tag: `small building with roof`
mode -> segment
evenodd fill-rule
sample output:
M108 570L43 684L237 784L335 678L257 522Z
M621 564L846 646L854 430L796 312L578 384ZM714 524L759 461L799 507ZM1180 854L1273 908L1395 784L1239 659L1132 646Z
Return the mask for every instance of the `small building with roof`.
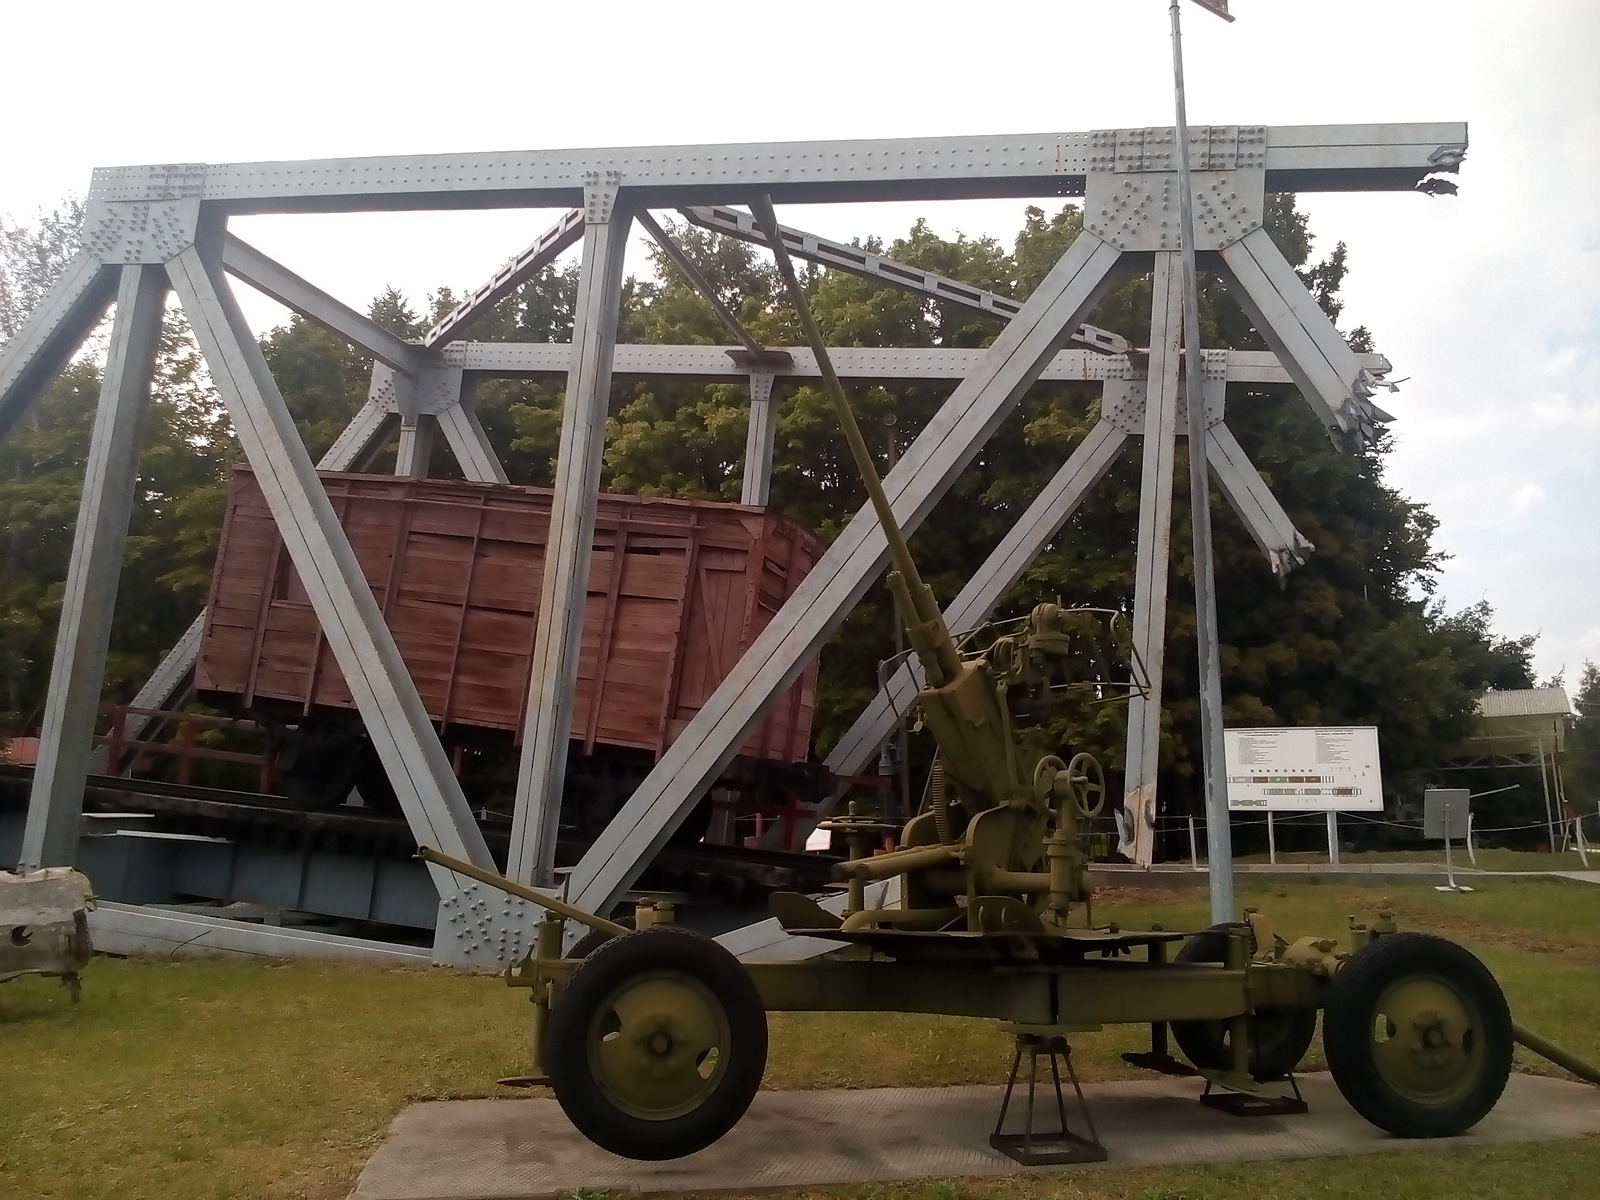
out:
M1487 691L1477 701L1474 727L1470 735L1445 755L1451 769L1506 767L1527 767L1539 770L1551 847L1558 843L1557 825L1563 830L1576 815L1568 806L1559 764L1574 713L1569 697L1561 685L1537 688Z

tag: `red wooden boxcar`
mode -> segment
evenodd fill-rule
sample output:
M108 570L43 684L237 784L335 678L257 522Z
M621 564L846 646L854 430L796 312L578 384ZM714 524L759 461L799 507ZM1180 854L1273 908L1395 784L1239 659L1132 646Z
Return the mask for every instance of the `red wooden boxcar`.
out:
M572 732L575 754L613 747L660 756L818 559L823 545L799 523L764 509L728 504L602 494L597 517ZM430 715L447 738L487 729L521 738L552 494L551 490L327 472L321 478ZM303 714L353 709L353 702L251 471L235 471L196 672L197 690L260 711ZM778 702L742 749L742 759L789 765L807 759L817 672L815 662Z

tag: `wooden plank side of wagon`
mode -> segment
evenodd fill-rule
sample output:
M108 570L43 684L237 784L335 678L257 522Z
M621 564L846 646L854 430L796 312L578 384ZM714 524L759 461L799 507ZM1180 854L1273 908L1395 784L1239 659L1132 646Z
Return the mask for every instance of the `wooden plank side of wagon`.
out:
M820 552L800 553L815 539L793 522L737 506L607 495L601 499L580 658L574 735L589 749L604 744L661 752L693 716ZM520 734L552 498L547 490L494 488L475 483L332 474L322 477L432 719ZM228 513L229 551L220 557L202 655L205 685L216 691L247 692L293 702L351 708L348 690L329 657L300 583L285 565L281 541L249 472L241 472ZM748 749L776 758L804 758L815 687L814 667L782 701Z

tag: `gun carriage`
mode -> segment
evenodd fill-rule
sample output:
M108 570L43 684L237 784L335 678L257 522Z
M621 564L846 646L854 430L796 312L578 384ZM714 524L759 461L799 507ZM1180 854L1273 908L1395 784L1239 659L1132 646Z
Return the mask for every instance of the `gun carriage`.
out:
M1008 1135L998 1126L992 1143L1028 1163L1104 1158L1092 1138L1068 1132L1059 1071L1073 1079L1068 1038L1112 1024L1149 1024L1152 1050L1127 1058L1152 1070L1205 1076L1209 1100L1235 1111L1292 1111L1299 1097L1280 1093L1312 1043L1321 1010L1326 1056L1341 1092L1366 1119L1402 1137L1449 1136L1471 1127L1496 1103L1509 1076L1514 1038L1520 1038L1495 978L1468 951L1438 937L1397 931L1389 912L1369 927L1353 921L1347 950L1329 938L1283 939L1260 913L1203 931L1131 930L1095 922L1080 824L1105 804L1105 778L1090 754L1062 754L1053 737L1063 714L1137 682L1117 685L1081 672L1121 642L1116 615L1039 603L1024 621L957 641L918 573L778 236L768 238L886 537L893 565L888 581L924 677L916 708L939 745L922 810L900 830L852 813L831 822L853 849L837 873L849 892L842 916L797 893L774 894L771 909L788 933L839 943L839 952L808 961L741 963L716 943L673 924L670 906L642 903L632 929L424 847L422 857L546 906L534 953L506 973L510 986L531 988L535 1068L579 1130L608 1151L641 1159L678 1158L716 1141L740 1119L758 1090L767 1054L766 1011L892 1011L998 1019L1016 1038L1011 1085L1028 1057L1028 1129ZM1032 1132L1033 1090L1041 1057L1052 1069L1060 1131ZM896 903L868 902L868 884L898 882ZM894 828L899 848L868 854L877 836ZM592 931L564 953L569 919ZM770 205L756 203L757 219L775 232ZM1169 1053L1169 1031L1192 1068Z

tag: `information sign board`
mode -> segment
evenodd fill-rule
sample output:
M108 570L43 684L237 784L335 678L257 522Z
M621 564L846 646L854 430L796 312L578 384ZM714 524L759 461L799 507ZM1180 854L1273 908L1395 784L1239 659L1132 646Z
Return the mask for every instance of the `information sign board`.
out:
M1378 811L1383 805L1377 731L1375 727L1289 727L1225 729L1225 753L1230 810L1285 811Z
M1470 793L1468 789L1445 789L1429 788L1424 791L1424 822L1423 837L1431 839L1464 838L1467 834Z

